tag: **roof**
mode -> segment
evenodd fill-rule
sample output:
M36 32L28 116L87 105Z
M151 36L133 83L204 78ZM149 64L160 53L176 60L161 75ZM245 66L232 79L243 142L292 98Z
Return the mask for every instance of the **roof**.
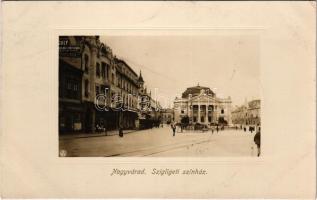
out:
M134 70L123 60L115 57L114 59L116 62L124 64L135 76L138 76Z
M243 105L241 106L236 108L231 112L233 113L245 111L247 108L247 107Z
M253 100L248 103L249 109L256 109L260 108L261 101L258 99L257 100Z
M216 94L208 87L200 86L198 85L193 87L188 87L182 94L182 98L187 98L189 95L190 94L193 96L198 96L201 92L201 91L203 88L206 92L207 93L212 95L213 96Z
M138 82L140 82L144 83L144 81L140 70L140 76L139 74Z

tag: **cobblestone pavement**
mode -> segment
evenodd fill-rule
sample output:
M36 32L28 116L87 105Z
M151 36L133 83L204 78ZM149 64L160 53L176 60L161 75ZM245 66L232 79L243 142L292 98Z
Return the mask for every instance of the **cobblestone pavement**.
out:
M60 138L60 150L66 150L66 156L92 157L115 156L123 156L121 157L131 156L176 157L198 157L215 156L219 157L224 156L255 156L256 150L253 140L254 133L246 132L239 130L225 130L213 133L210 131L206 132L194 131L185 131L182 133L176 133L175 137L172 136L172 130L168 127L162 128L155 128L147 130L142 130L127 134L122 139L117 135L110 136L83 138L71 138L66 139Z

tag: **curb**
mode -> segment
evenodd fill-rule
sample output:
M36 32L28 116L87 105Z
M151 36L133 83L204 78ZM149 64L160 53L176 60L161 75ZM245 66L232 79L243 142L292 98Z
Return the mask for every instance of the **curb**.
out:
M117 130L115 134L107 135L106 134L94 135L88 136L90 135L80 136L76 136L64 138L59 136L59 140L63 140L74 139L86 138L97 137L103 137L114 136L119 134ZM123 134L127 134L139 131L140 130L132 130L134 131L130 131Z

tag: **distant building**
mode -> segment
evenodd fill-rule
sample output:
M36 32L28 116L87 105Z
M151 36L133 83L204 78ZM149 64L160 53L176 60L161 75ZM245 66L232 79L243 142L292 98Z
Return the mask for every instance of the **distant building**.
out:
M197 85L197 86L187 88L182 94L182 98L176 98L174 101L174 118L175 122L180 122L183 117L188 117L190 123L197 123L209 125L212 124L226 124L231 125L231 97L225 98L220 98L216 96L216 95L210 88Z
M234 125L239 125L239 126L243 125L250 126L256 126L261 125L261 101L257 99L258 100L253 100L249 102L246 102L245 105L239 106L236 107L232 112L232 121Z
M173 121L174 119L174 113L173 109L166 108L168 109L164 109L161 111L162 119L162 123L169 123Z
M246 123L247 111L247 106L243 105L241 106L236 106L234 110L232 112L232 121L233 125L242 125Z
M247 125L260 125L261 123L261 101L259 100L253 100L248 103L248 108L246 122Z

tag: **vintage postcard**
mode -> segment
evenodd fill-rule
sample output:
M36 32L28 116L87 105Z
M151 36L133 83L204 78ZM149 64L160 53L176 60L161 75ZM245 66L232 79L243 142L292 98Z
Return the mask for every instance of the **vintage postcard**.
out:
M151 156L162 157L205 156L260 156L261 130L260 68L259 58L260 38L257 34L241 35L215 35L209 30L195 30L199 35L183 34L187 30L177 30L180 35L130 36L59 36L59 150L60 156L96 157L101 156ZM202 36L201 32L210 32Z
M316 3L312 1L256 2L141 2L3 2L1 83L1 198L210 198L256 198L314 199L315 195L316 88Z

